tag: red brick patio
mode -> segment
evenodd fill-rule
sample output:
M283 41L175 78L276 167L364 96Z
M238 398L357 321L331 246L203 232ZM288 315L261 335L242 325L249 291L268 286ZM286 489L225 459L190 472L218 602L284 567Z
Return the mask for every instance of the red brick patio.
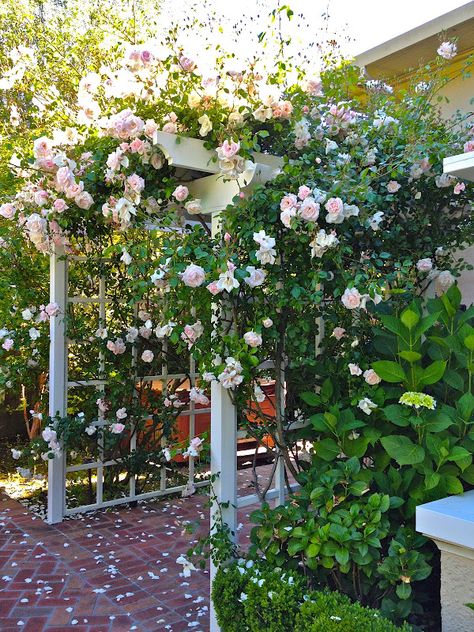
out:
M186 631L209 632L209 571L193 572L188 580L181 576L182 567L176 563L176 557L186 552L193 540L206 533L208 526L208 511L205 496L158 501L131 508L126 506L111 510L97 512L53 526L48 525L17 502L0 494L0 630L30 632L75 630L79 632L158 631L181 632ZM239 477L242 487L248 487L249 473L241 470ZM190 534L185 532L184 527L187 521L197 525L197 532ZM251 508L240 516L245 522Z

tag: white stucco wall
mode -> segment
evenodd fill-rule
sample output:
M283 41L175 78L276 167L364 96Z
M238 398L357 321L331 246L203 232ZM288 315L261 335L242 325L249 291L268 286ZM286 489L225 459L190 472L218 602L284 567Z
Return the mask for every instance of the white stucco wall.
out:
M474 632L474 611L467 607L466 603L474 603L474 557L467 557L450 552L441 549L441 582L442 632Z

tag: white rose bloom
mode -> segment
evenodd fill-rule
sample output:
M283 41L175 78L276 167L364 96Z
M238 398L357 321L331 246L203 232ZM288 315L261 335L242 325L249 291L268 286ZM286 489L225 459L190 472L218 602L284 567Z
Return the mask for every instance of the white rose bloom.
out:
M365 414L370 415L373 410L377 408L377 406L373 401L368 398L365 397L359 401L358 406Z

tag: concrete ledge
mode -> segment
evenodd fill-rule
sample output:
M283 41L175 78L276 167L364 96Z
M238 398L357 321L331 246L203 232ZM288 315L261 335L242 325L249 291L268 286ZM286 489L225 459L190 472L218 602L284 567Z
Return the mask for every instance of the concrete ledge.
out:
M416 510L416 530L435 540L441 541L474 550L474 489L462 495L449 497L419 506Z
M474 151L443 158L443 172L470 181L474 181Z

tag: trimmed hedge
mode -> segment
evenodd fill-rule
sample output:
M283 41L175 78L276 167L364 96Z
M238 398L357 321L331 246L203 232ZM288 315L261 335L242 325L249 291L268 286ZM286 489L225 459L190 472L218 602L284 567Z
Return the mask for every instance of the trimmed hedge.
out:
M223 632L280 632L284 631L301 632L411 632L412 628L407 623L400 627L394 624L380 614L378 610L366 608L357 603L352 603L348 597L336 592L307 592L303 577L293 572L285 572L280 568L270 569L245 560L241 560L219 569L212 588L212 597L216 610L217 619Z

